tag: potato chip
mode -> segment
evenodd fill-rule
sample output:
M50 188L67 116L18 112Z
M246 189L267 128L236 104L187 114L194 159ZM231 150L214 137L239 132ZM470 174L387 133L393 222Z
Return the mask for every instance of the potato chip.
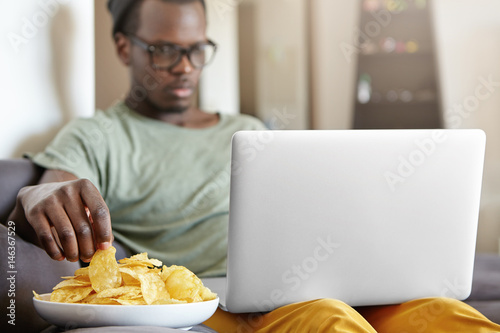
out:
M74 303L82 300L88 296L94 289L90 286L86 287L70 287L62 288L55 290L51 293L50 301L53 302L70 303Z
M188 301L183 301L171 298L169 299L163 299L157 300L151 304L155 305L170 304L186 304L187 302Z
M129 258L125 258L123 259L134 260L141 261L148 260L148 256L147 252L145 252L138 254L134 255Z
M161 261L153 258L148 258L147 253L142 253L133 256L129 258L124 258L120 260L120 264L124 264L133 266L134 265L141 265L151 267L160 267L163 265Z
M96 297L97 299L97 292L96 294L94 290L93 292L92 292L86 297L79 302L82 303L91 303Z
M87 267L83 267L76 270L74 274L76 275L74 276L88 276L89 274L89 266L85 266Z
M141 292L141 288L138 286L121 286L121 287L104 290L98 293L97 296L99 298L109 298L118 297L131 298L135 296L136 298Z
M121 273L125 273L129 275L135 279L138 280L138 275L140 274L144 274L151 271L151 269L145 266L133 266L119 265L119 270Z
M147 305L143 298L137 299L125 299L120 298L116 299L117 302L123 305Z
M160 275L154 272L149 272L145 274L140 274L138 277L141 283L142 294L146 303L149 305L159 299L169 299L170 296Z
M185 267L172 265L162 272L162 277L165 278L165 285L172 298L186 301L190 303L195 302L199 302L205 300L215 299L216 295L207 288L203 286L202 281L193 273Z
M80 281L85 282L89 282L90 284L90 277L87 275L79 275L74 278L74 279Z
M78 279L80 280L85 279L88 281L89 281L88 277L88 273L89 267L87 266L88 267L83 267L76 270L74 274L76 275L72 276L66 276L60 277L63 279Z
M140 281L127 273L120 271L122 276L122 284L125 286L139 286L140 288Z
M114 247L110 247L106 250L97 250L92 259L89 266L89 276L93 289L98 293L106 289L119 287L122 282L122 278L118 268L118 264L115 258L116 249Z
M63 281L57 284L51 294L50 301L57 302L116 305L140 305L179 304L204 301L214 299L218 296L204 286L199 278L185 267L173 265L169 267L165 266L157 259L148 258L147 253L142 253L120 260L118 264L115 258L116 248L110 247L107 251L97 250L89 266L76 270L74 276L63 277ZM40 299L39 295L33 291L34 297Z
M110 305L120 305L120 303L115 300L117 299L111 298L102 298L96 297L87 303L89 304L93 304Z
M217 294L213 292L208 288L207 287L203 287L201 291L200 295L203 301L207 301L216 299L217 298Z
M32 291L35 299L39 300L43 300L42 299L39 294L38 294L34 291Z
M54 290L66 287L73 287L86 286L90 286L90 281L83 281L75 279L72 279L68 280L64 280L57 284L53 289Z
M134 255L129 258L124 258L127 259L130 261L135 261L149 264L153 265L157 267L161 267L163 265L161 261L157 259L151 258L149 258L147 253L145 252L143 253Z

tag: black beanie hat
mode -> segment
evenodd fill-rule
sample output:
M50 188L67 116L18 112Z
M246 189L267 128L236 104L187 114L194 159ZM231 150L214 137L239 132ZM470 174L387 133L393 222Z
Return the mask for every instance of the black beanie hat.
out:
M137 0L108 0L108 8L112 16L113 20L113 36L117 33L117 28L121 25L123 20L128 12L132 6Z
M112 16L113 20L113 37L116 33L118 28L122 23L133 4L140 0L108 0L108 8ZM205 0L200 0L200 1L205 11L206 9L206 5Z

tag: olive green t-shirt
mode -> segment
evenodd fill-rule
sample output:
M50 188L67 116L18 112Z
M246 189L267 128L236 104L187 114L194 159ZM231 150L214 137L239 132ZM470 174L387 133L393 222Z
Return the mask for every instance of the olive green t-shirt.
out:
M45 151L31 156L35 163L49 169L57 169L69 172L80 178L87 178L98 188L109 209L115 238L135 253L148 252L150 257L157 258L167 265L184 265L200 276L225 275L229 197L230 161L230 145L232 135L239 130L266 129L259 120L248 116L220 114L220 122L210 128L192 129L180 127L145 117L131 110L122 102L105 111L99 111L91 118L76 119L68 124L47 147Z

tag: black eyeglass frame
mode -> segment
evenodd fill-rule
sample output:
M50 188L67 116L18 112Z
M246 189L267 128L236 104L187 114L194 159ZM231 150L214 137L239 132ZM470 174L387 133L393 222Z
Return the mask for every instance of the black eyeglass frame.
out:
M197 69L201 69L210 63L213 59L217 50L217 44L210 40L203 42L197 43L191 46L186 48L174 43L164 42L160 44L150 44L146 41L139 37L133 34L129 33L125 35L129 37L132 42L140 47L149 53L151 66L156 70L163 70L167 71L170 70L179 64L185 54L186 55L192 66ZM166 46L170 47L179 52L178 59L170 65L166 67L162 67L155 64L153 59L155 51L158 49ZM199 47L201 45L208 45L213 47L213 53L211 58L201 66L197 66L191 59L191 53L194 49Z

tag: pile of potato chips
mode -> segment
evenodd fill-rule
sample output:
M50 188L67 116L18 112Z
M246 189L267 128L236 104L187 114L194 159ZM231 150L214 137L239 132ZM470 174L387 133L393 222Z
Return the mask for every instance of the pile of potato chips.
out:
M173 265L169 267L162 265L162 261L148 258L147 252L120 260L118 264L115 257L116 250L113 246L105 250L97 250L88 267L81 268L75 271L74 276L61 278L65 279L55 286L50 298L51 302L121 305L150 305L200 302L215 299L217 295L204 286L199 278L185 267ZM34 291L35 297L39 297Z

